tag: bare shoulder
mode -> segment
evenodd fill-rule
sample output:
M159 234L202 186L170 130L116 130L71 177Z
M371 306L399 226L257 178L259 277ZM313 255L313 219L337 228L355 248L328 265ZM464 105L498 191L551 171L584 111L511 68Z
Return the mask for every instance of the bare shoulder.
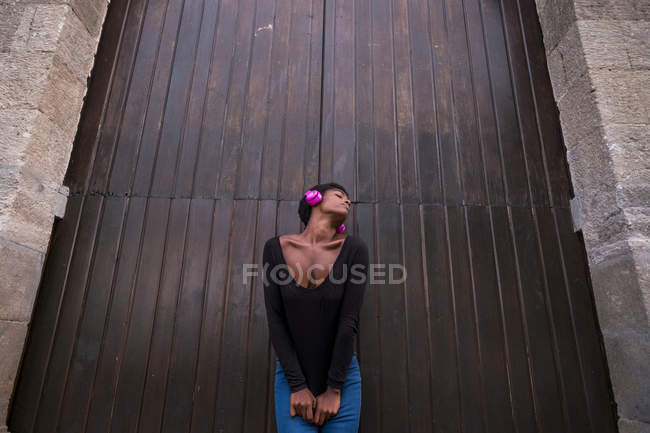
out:
M277 236L278 239L280 243L283 247L288 244L296 245L300 244L300 241L298 237L298 234L284 234L286 235L281 235Z

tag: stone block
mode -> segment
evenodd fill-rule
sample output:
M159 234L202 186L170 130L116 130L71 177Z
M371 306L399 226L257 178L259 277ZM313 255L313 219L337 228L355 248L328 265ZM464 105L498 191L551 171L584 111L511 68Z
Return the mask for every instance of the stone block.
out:
M650 334L631 331L619 332L611 332L604 330L603 335L612 383L617 403L619 415L623 418L634 420L644 420L650 411L650 362Z
M634 68L650 68L650 19L644 21L640 20L630 21L625 22L629 27L629 31L627 35L627 42L626 47L630 60L631 66ZM646 5L650 5L650 2L646 1Z
M0 320L0 353L3 353L0 357L0 424L4 424L6 417L6 407L13 391L15 378L21 358L28 328L27 322L20 322Z
M18 166L27 168L30 173L34 173L43 184L47 186L58 187L63 181L69 162L74 136L68 132L62 130L44 114L38 110L30 109L14 109L10 110L0 110L0 166Z
M650 424L633 420L623 418L619 418L618 425L619 429L619 433L650 433Z
M596 129L592 132L567 148L566 154L574 190L582 211L583 221L583 232L588 252L592 259L598 260L594 257L594 252L603 245L614 242L625 237L626 225L624 214L617 201L617 182L610 154L603 142L600 129Z
M605 124L603 138L614 162L618 177L622 182L629 183L632 178L644 183L650 182L650 163L643 160L650 150L650 124Z
M92 37L98 39L99 38L104 21L108 5L111 0L71 0L70 3L78 17L84 24L86 28Z
M588 70L577 21L569 26L565 35L555 48L548 55L549 72L551 73L551 82L556 101L559 101L573 84L574 81L586 74Z
M5 423L7 418L8 412L8 405L9 401L8 400L0 399L0 433L9 433L8 428Z
M579 19L594 19L617 20L650 20L650 2L643 0L573 0L576 17Z
M594 294L598 308L598 315L601 328L610 332L622 332L628 330L635 330L640 333L649 332L650 328L649 316L650 310L639 281L635 257L628 247L628 252L620 255L614 255L591 267L592 283Z
M0 2L0 23L0 53L9 51L12 44L15 39L15 35L19 31L19 27L24 23L26 17L24 11L24 6L13 3L6 3Z
M644 207L641 206L637 207L627 207L623 208L626 220L629 228L630 236L630 241L634 241L639 235L643 238L650 238L650 207L646 206ZM650 258L648 258L645 263L650 265Z
M543 33L543 41L546 53L553 51L558 44L563 38L569 28L573 23L576 20L572 1L562 0L545 0L541 6L538 16Z
M0 53L0 109L39 109L64 131L74 137L78 123L86 87L61 60L60 56L54 56L50 53L35 53Z
M91 36L70 5L57 3L34 5L20 3L10 7L5 4L0 7L9 17L9 22L0 28L0 47L5 47L4 51L10 50L15 53L53 53L74 73L81 82L85 82L91 70L98 41L97 37Z
M52 185L44 184L35 174L24 167L8 166L0 167L0 195L4 198L0 203L0 230L6 238L37 251L45 252L50 239L55 210L59 204L61 197L56 184Z
M564 141L567 148L573 147L584 137L588 135L593 136L597 133L602 124L601 119L589 74L583 74L574 80L564 94L557 103L559 111L561 124L564 137Z
M580 20L578 24L587 62L591 68L646 69L650 67L650 23L646 21L614 20Z
M629 243L634 257L639 283L640 290L644 299L646 311L650 311L650 237L639 235L630 237ZM650 312L649 315L648 313L650 323Z
M10 49L15 52L56 52L59 39L66 20L66 15L72 13L71 8L63 4L43 4L17 5L22 8L23 20L16 33Z
M66 66L75 74L79 81L85 85L92 69L99 40L98 36L93 36L89 35L87 29L79 19L76 14L69 14L62 30L58 46L57 55ZM93 2L87 1L88 5Z
M25 321L30 320L43 266L44 253L26 247L18 244L9 239L3 238L4 234L0 232L0 274L2 278L0 282L0 297L4 300L0 304L0 320Z
M630 59L628 55L628 47L632 45L629 34L630 30L629 25L624 21L618 21L582 20L577 22L577 25L584 50L584 56L590 68L603 68L607 67L623 69L631 67Z
M38 52L29 53L0 53L0 109L17 108L38 108L45 88L49 85L49 77L54 54Z
M106 13L107 7L111 0L47 0L47 2L40 0L0 0L0 3L5 4L27 7L35 7L43 5L47 6L51 5L66 6L71 9L83 24L87 31L92 37L97 39L99 37Z
M589 73L595 90L596 99L603 124L616 123L643 124L650 124L650 70L625 70L591 69Z
M619 206L624 208L631 207L644 207L650 205L650 157L650 125L624 124L609 124L604 126L604 141L612 160L614 173L617 180L617 190Z
M39 107L47 116L65 132L69 134L76 132L81 113L84 97L87 90L86 84L79 81L74 75L69 68L60 61L60 57L56 56L53 59L52 67L50 71L50 83L44 90L43 96L40 102Z
M561 98L577 79L586 74L588 69L583 50L583 46L577 24L574 22L569 28L566 33L553 52L560 58L564 79L563 87L559 89L559 94L557 99Z
M567 80L563 62L562 53L557 46L547 57L547 65L553 90L554 98L556 102L563 96L567 89Z

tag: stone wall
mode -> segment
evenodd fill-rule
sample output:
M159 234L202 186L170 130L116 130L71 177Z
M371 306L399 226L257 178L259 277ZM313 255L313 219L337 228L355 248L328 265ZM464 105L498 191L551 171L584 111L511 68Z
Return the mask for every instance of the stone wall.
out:
M599 319L604 339L615 399L618 406L620 432L650 432L650 159L648 155L650 139L650 1L643 0L536 0L554 93L559 110L574 190L582 212L583 230Z
M8 405L13 389L55 216L63 216L67 192L62 183L68 164L86 90L108 4L108 0L22 0L18 1L0 0L0 276L0 412L0 432L5 431Z

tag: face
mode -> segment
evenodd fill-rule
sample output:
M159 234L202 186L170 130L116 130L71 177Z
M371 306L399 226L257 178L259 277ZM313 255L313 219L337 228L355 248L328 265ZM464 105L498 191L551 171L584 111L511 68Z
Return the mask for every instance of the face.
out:
M323 199L323 207L328 211L345 214L347 217L351 204L351 202L346 194L342 191L338 189L330 189L325 192Z

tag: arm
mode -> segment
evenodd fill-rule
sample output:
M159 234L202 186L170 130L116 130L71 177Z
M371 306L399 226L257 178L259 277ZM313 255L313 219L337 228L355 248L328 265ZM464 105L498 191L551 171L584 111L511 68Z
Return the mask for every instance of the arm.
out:
M264 247L263 254L264 280L264 294L267 319L270 337L272 343L279 360L292 393L307 387L307 383L300 366L286 322L286 318L279 287L271 278L271 272L275 263L273 259L272 250L268 240Z
M334 344L332 358L328 373L328 386L340 392L346 377L347 370L352 359L354 348L354 335L358 332L360 312L366 287L368 282L369 252L366 244L363 240L357 248L351 261L340 311L339 322L337 333Z

